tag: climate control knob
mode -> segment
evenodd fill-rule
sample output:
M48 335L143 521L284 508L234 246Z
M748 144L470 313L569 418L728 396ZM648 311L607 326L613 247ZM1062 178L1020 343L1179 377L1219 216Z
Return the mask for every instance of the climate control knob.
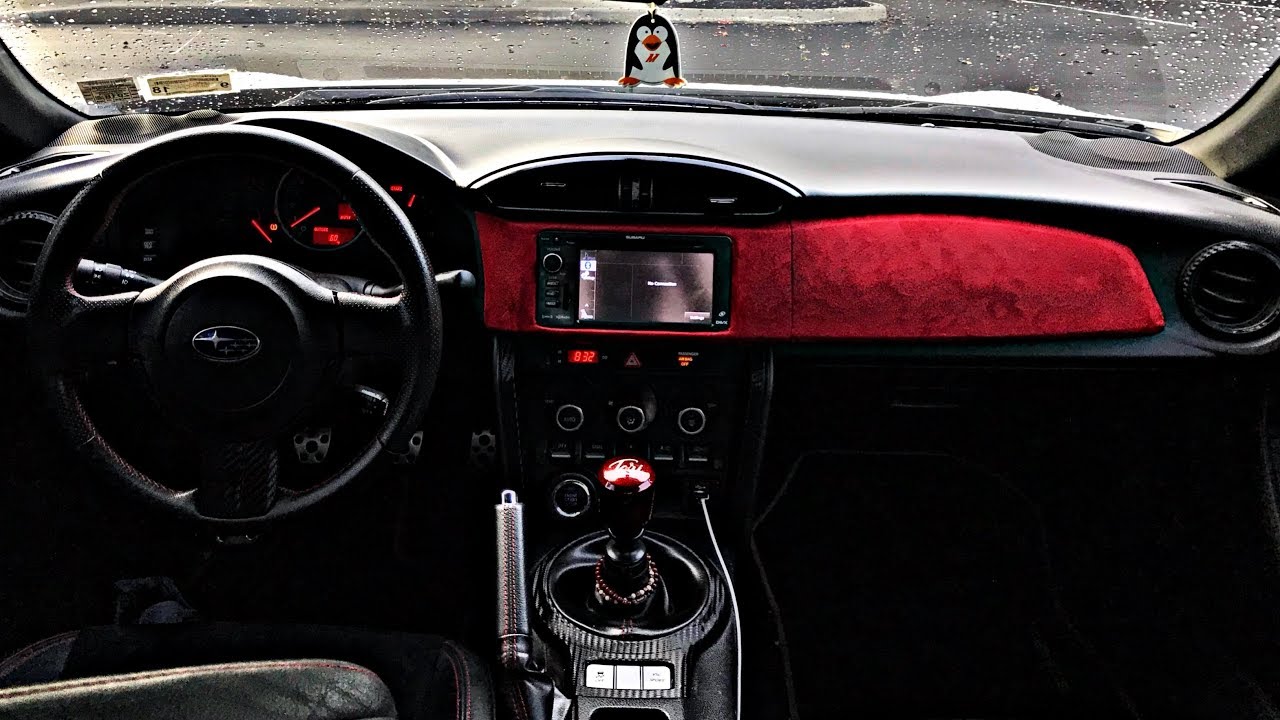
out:
M677 424L681 432L687 435L693 436L701 433L706 428L707 420L705 412L701 409L696 407L688 407L679 412L677 418Z
M645 429L649 422L649 416L643 408L635 405L626 405L619 409L616 416L616 421L619 428L626 433L636 433Z
M581 428L585 420L585 416L581 407L571 404L565 404L556 409L555 420L557 426L562 430L566 432L574 432Z

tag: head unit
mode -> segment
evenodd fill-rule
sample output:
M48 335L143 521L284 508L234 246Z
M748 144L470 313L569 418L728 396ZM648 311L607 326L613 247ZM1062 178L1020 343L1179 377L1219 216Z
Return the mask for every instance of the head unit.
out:
M536 315L538 324L551 327L654 329L698 332L724 331L730 326L731 238L722 236L544 231L538 235L537 298Z

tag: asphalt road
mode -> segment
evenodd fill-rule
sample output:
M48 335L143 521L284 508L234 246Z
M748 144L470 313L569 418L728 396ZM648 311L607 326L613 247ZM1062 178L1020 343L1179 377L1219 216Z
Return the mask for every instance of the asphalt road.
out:
M698 81L833 87L922 94L993 90L1036 94L1079 109L1194 127L1220 114L1253 85L1280 53L1280 4L1273 0L887 0L887 17L874 23L758 23L760 8L803 7L804 0L742 0L758 8L723 9L723 22L678 23L682 10L699 2L672 0L663 13L677 21L686 74L695 90ZM590 9L604 6L638 14L643 7L584 0L575 11L563 0L546 0L565 11L524 14L539 0L505 0L507 9L487 1L450 9L402 2L366 5L373 9L389 8L383 16L352 17L324 7L304 16L235 15L223 0L184 10L120 10L90 2L71 13L58 1L26 14L11 6L0 35L42 80L71 95L76 80L219 67L336 80L403 78L614 78L620 73L626 20L591 18Z

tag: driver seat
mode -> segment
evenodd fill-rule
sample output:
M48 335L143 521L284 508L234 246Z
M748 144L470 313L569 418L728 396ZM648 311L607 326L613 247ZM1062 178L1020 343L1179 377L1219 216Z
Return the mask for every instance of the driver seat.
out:
M91 720L128 717L134 720L362 720L493 720L492 690L485 667L474 655L448 640L434 636L375 632L327 626L274 626L215 623L210 624L106 626L60 635L29 646L0 664L0 719L84 718Z

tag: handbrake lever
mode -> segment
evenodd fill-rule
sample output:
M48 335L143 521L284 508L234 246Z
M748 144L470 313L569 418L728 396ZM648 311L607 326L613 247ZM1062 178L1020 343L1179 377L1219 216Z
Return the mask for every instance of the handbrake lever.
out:
M506 490L501 493L501 502L495 507L497 516L498 602L498 633L501 667L510 670L525 670L530 668L532 646L529 629L527 600L528 596L524 556L523 507L514 491Z
M557 692L551 679L535 658L529 624L523 517L523 505L513 490L503 490L499 504L495 506L497 524L498 596L498 612L497 625L501 674L502 699L507 706L508 716L536 720L557 720L567 714L568 704L556 702Z

